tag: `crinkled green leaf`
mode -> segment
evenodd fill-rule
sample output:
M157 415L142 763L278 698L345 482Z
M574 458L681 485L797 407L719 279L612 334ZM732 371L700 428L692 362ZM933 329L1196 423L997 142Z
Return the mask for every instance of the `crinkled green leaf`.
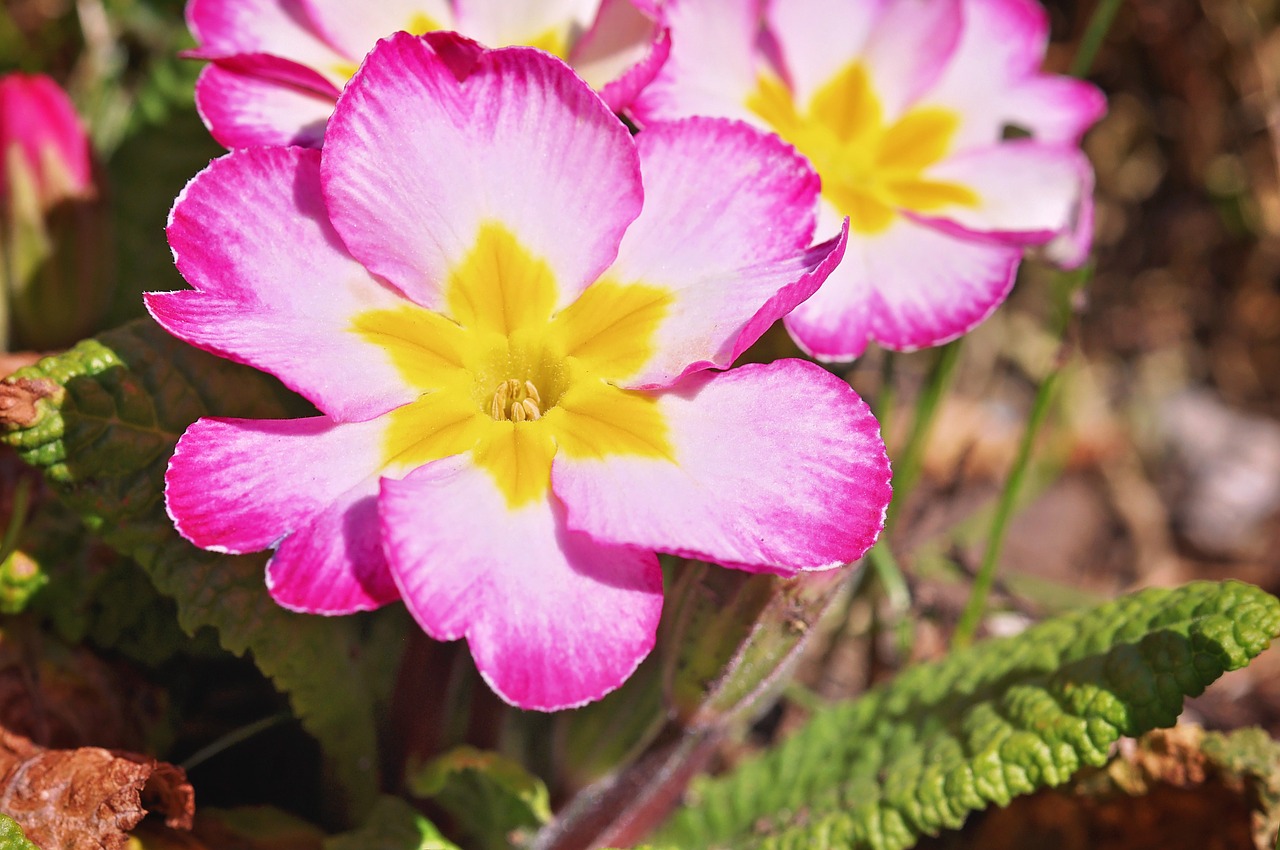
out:
M468 746L460 746L412 771L409 780L409 789L415 796L429 798L455 818L460 828L475 840L476 847L504 850L510 846L509 835L520 830L535 829L550 819L549 794L544 783L518 763L497 753L479 750Z
M82 342L71 350L20 371L5 382L35 381L50 394L37 402L35 420L1 435L28 463L40 467L63 501L112 547L138 561L161 592L176 599L180 624L189 634L206 625L216 629L223 647L236 654L251 653L259 668L287 693L305 728L320 740L354 811L366 810L376 789L374 716L369 691L359 659L358 622L352 618L324 618L294 614L276 605L266 593L263 575L265 556L230 556L198 550L176 534L163 508L163 474L175 443L188 424L203 415L239 417L288 417L296 403L268 376L209 355L177 341L146 319Z
M1200 582L1173 590L1155 589L1127 596L1096 608L1048 620L1015 637L988 641L935 663L916 666L858 700L818 712L806 728L761 759L745 764L727 776L699 784L661 837L685 848L895 850L910 847L923 835L961 826L967 814L1043 787L1064 784L1079 767L1104 763L1115 740L1174 724L1186 695L1196 695L1225 671L1240 668L1264 649L1280 629L1280 601L1256 588L1239 582Z
M0 814L0 850L41 850L36 845L26 838L22 829L18 823L5 814Z
M378 800L366 823L356 830L333 837L325 841L323 850L459 850L457 846L443 838L434 826L402 799L396 797L384 796Z

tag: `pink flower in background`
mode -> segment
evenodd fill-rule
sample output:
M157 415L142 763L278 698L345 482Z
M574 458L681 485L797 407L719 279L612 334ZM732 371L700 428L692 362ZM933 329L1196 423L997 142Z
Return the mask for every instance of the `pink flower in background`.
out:
M455 30L490 47L524 44L544 49L564 59L618 111L624 108L664 62L669 45L659 21L658 0L380 0L368 3L351 0L191 0L187 9L188 23L200 46L188 55L213 61L201 74L196 90L197 107L215 139L228 148L294 144L317 146L341 89L377 40L400 30L418 34L436 30Z
M49 209L65 199L95 194L91 148L85 130L67 96L53 80L43 75L10 74L0 77L0 149L3 153L3 166L0 171L0 203L11 206L15 192L30 189L43 209Z
M653 125L636 139L562 61L523 46L487 51L454 35L400 36L380 42L348 85L327 128L322 149L258 148L233 152L193 179L174 206L168 233L180 269L195 290L148 295L147 306L163 327L197 346L273 373L319 408L318 417L286 421L200 419L181 438L167 474L167 507L181 533L200 546L238 553L275 547L266 578L274 598L297 611L336 614L366 610L401 597L424 630L439 640L466 638L479 670L500 695L520 707L550 710L596 699L623 682L653 645L663 594L656 550L779 574L834 567L861 556L878 534L889 497L888 464L875 420L850 386L815 365L795 360L723 370L771 324L812 293L841 258L844 236L811 248L817 175L789 146L740 122L709 118Z
M108 304L115 273L108 217L101 201L90 140L67 95L52 79L42 75L11 74L0 77L0 352L12 344L41 348L67 346L91 331Z
M1079 148L1080 138L1105 110L1103 95L1087 83L1040 72L1049 33L1046 14L1034 0L673 0L664 8L672 40L671 56L631 109L642 122L699 114L738 117L777 132L811 160L823 179L818 228L829 228L848 215L851 232L846 257L821 290L785 319L799 345L823 360L849 360L861 354L870 340L895 350L912 350L953 340L981 322L1007 297L1025 248L1044 245L1064 265L1079 265L1088 254L1092 217L1092 169Z

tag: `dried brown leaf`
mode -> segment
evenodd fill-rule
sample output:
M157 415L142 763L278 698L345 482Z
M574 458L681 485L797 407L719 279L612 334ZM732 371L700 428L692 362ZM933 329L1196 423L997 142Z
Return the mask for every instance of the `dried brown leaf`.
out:
M194 808L194 793L181 769L144 756L92 747L69 750L48 750L21 736L0 729L0 809L21 825L28 839L42 847L63 850L124 850L129 832L146 815L145 803L165 815L167 826L190 829Z
M0 383L0 425L8 425L18 427L28 427L37 420L37 410L36 404L40 399L49 397L60 391L60 387L50 380L21 378Z

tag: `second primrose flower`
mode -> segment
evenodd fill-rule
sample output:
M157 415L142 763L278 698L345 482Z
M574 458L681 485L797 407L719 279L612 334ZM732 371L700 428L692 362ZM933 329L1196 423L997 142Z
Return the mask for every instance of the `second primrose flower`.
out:
M181 438L167 474L167 506L180 531L198 545L237 553L275 547L267 583L281 605L331 615L369 609L401 597L424 630L439 640L466 638L479 669L496 692L517 706L546 710L583 704L618 686L653 647L663 594L656 550L779 575L835 567L860 556L876 540L889 497L889 468L875 419L848 385L815 365L794 360L724 370L767 328L814 292L843 255L844 235L810 248L819 181L805 160L778 139L736 122L707 118L652 126L634 140L603 102L558 59L525 47L488 51L455 36L399 34L378 44L340 98L320 150L284 148L234 151L194 178L175 205L168 233L180 269L195 290L148 295L150 312L171 332L196 345L273 373L319 408L319 417L285 421L201 419Z
M847 216L852 224L847 257L820 292L787 318L787 328L802 348L825 361L853 360L872 340L891 350L910 350L942 344L967 332L993 312L1009 293L1024 249L1043 245L1062 265L1077 266L1086 259L1090 243L1093 173L1079 146L1081 136L1101 115L1106 102L1090 84L1040 71L1050 34L1047 15L1035 0L670 0L664 7L673 42L670 58L631 108L640 121L667 120L695 114L737 117L776 132L810 158L824 180L818 222L825 227Z

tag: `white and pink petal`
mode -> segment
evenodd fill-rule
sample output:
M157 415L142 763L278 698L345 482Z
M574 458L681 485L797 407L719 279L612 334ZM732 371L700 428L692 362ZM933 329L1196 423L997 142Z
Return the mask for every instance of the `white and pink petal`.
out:
M571 35L585 31L591 24L601 0L535 0L531 2L512 2L508 0L456 0L458 17L459 31L491 48L550 41L559 42L567 48Z
M174 206L167 231L178 268L195 290L147 294L147 308L169 332L202 348L273 373L328 414L341 419L368 419L417 398L424 388L408 385L386 348L360 334L355 317L369 310L393 310L409 304L401 295L373 277L349 255L328 222L320 187L320 152L298 148L258 149L237 151L215 161L189 183Z
M337 51L313 25L302 0L191 0L186 9L187 22L199 45L191 55L198 58L213 59L253 53L267 53L318 69L348 61L353 58Z
M799 570L831 568L859 558L874 542L881 529L890 494L888 458L873 415L848 384L815 365L797 360L781 360L767 365L749 364L724 373L700 372L655 396L673 458L623 455L577 456L562 448L552 463L552 488L566 506L568 526L606 544L649 548L753 570L790 574Z
M526 251L548 263L558 282L561 306L570 302L612 262L623 233L640 210L642 195L637 154L626 129L595 94L561 61L529 47L483 51L451 36L417 38L400 33L380 43L345 90L327 130L323 168L325 194L333 224L353 255L425 307L444 309L442 288L450 273L476 245L482 227L496 222L509 230Z
M864 53L869 36L891 0L861 0L855 3L844 0L770 0L765 11L769 32L776 41L795 102L806 105L818 91Z
M631 0L601 0L596 18L571 48L568 59L575 71L598 92L613 111L620 112L627 108L643 88L652 81L670 54L669 32L652 12L639 7Z
M397 592L386 565L376 527L375 499L382 467L381 440L386 425L380 421L341 425L325 417L294 420L199 419L179 440L165 476L165 505L179 532L198 547L240 554L279 546L268 565L268 585L276 599L292 609L319 613L343 613L374 608L396 598Z
M972 205L952 205L930 218L939 227L962 233L980 234L1004 241L1026 244L1042 244L1070 227L1075 217L1081 196L1091 181L1092 168L1083 152L1075 146L1047 144L1030 139L1020 139L966 151L946 159L924 172L926 178L964 187L972 193L975 201Z
M1089 258L1094 234L1095 216L1095 204L1093 195L1095 178L1091 168L1082 189L1077 208L1069 226L1043 246L1043 256L1061 268L1070 270L1080 268Z
M1040 141L1078 144L1083 136L1106 112L1106 97L1097 87L1084 81L1057 75L1039 74L1025 80L1008 94L1005 124L1023 129Z
M384 480L379 505L384 540L393 575L408 608L426 632L441 641L465 637L481 675L500 696L517 707L548 711L577 706L597 699L621 685L653 647L662 603L662 577L655 554L649 551L605 544L565 527L562 509L551 496L513 511L489 472L476 467L466 455L429 463L401 480Z
M694 115L719 116L759 122L745 104L756 89L763 63L756 49L761 35L761 0L671 0L664 7L664 21L669 29L672 43L669 56L654 80L643 89L630 110L641 123L682 118Z
M304 9L312 28L346 56L354 60L352 70L380 39L400 31L407 31L417 34L432 30L457 30L457 20L450 0L380 0L368 3L360 3L349 0L295 0Z
M961 0L894 0L885 6L867 40L865 51L857 58L867 70L873 89L889 122L901 116L934 86L945 72L960 41L962 30Z
M1022 253L1021 247L954 235L906 217L899 217L886 232L851 240L844 259L819 291L784 319L788 331L802 349L821 360L836 362L855 360L872 341L892 350L909 351L942 344L965 334L991 314L1010 292ZM826 219L835 215L828 209Z
M963 0L964 26L961 40L942 78L926 97L927 104L952 109L962 119L953 143L960 149L999 142L1007 126L1018 127L1048 142L1077 142L1084 131L1103 114L1106 99L1093 85L1040 72L1048 44L1049 24L1045 9L1035 0Z
M313 88L286 84L254 74L241 72L213 64L204 68L198 78L195 90L196 106L203 121L216 142L229 149L263 146L291 146L320 147L325 127L337 97L319 92Z
M661 287L672 299L666 316L658 328L654 354L637 375L627 376L627 387L666 386L691 369L726 367L776 320L812 294L843 255L843 238L836 232L821 235L833 240L809 250L814 230L814 207L820 183L808 162L780 139L740 122L722 119L696 118L651 125L637 138L646 193L644 209L623 239L616 262L605 275L610 280Z

